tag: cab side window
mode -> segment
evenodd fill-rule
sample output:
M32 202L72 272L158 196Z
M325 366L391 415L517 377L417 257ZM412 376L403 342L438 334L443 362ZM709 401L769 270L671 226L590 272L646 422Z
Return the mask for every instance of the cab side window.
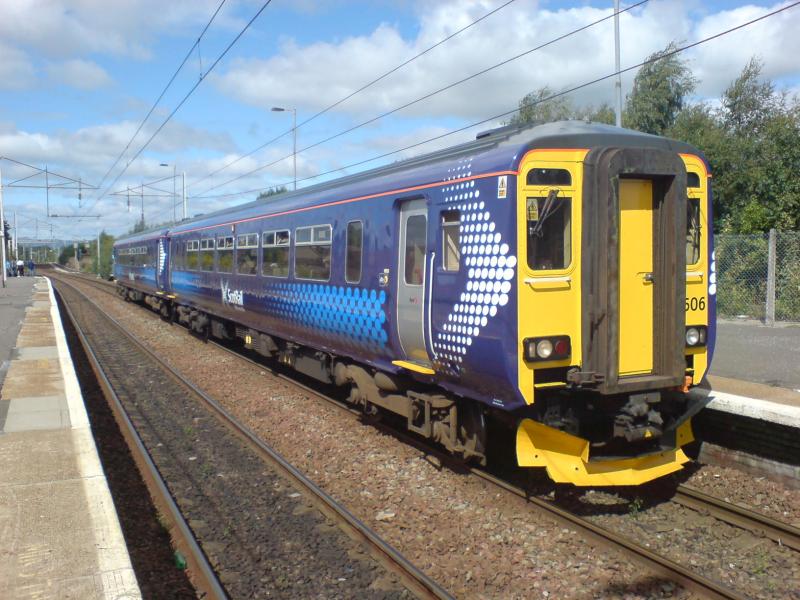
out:
M527 255L528 266L533 270L557 270L567 268L571 261L571 198L560 197L557 190L551 190L546 197L532 196L526 198L527 238L528 236Z

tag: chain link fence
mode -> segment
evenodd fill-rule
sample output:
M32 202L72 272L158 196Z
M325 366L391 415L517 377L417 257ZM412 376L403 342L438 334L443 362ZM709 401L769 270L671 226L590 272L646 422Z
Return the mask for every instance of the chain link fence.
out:
M773 229L770 233L746 235L738 234L720 234L715 236L717 284L717 308L719 316L725 318L746 318L757 319L770 324L776 321L800 321L800 232L778 232Z

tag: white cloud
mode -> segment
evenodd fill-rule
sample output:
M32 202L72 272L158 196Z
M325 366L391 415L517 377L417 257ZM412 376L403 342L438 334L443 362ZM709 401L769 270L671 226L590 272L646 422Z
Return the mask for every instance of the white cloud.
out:
M212 80L221 91L242 102L264 108L277 104L301 107L306 113L321 110L486 12L490 8L479 0L421 3L420 28L415 39L405 39L393 25L383 24L367 35L347 38L337 43L320 42L302 46L290 40L284 43L278 54L269 58L240 58ZM517 2L334 109L361 119L378 115L576 28L609 15L609 11L586 6L560 10L549 10ZM568 88L613 72L613 22L609 20L400 112L403 116L455 117L473 120L513 109L523 95L546 84L555 89ZM733 79L756 50L769 66L765 75L778 76L797 69L800 46L800 10L784 13L727 40L714 41L684 55L704 82L699 92L714 97ZM637 63L674 40L694 41L768 11L772 6L750 6L697 18L693 2L654 2L621 17L623 67ZM610 80L575 93L577 103L610 101L614 84Z
M28 88L35 80L35 70L28 56L23 52L16 48L0 42L0 89L13 90L20 90Z
M78 59L73 59L59 63L52 63L48 65L47 70L51 78L59 82L69 86L84 90L92 90L108 86L112 83L112 79L104 69L94 62Z

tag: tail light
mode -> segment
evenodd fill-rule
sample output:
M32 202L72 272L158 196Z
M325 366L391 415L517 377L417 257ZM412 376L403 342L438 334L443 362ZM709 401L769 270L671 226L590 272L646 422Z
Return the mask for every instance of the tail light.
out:
M571 344L569 336L549 336L547 337L525 338L523 342L525 360L530 362L541 361L559 360L570 357L571 351Z

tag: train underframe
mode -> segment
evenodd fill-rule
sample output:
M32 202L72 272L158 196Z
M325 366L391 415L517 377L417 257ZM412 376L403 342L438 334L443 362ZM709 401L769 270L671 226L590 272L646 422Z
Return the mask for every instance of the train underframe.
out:
M696 410L686 395L677 390L664 390L630 394L605 395L589 390L563 390L540 396L535 405L512 413L497 410L475 401L450 395L442 389L410 378L384 372L354 361L291 342L210 314L194 307L177 303L168 294L154 295L126 286L118 286L119 295L126 300L144 304L167 320L181 324L200 337L240 343L245 348L325 384L349 388L348 401L372 418L390 412L403 420L408 430L440 445L454 455L472 463L486 464L489 422L493 421L513 432L517 427L516 450L519 466L544 467L553 481L581 485L635 485L680 469L689 459L680 448L692 441L690 418Z

